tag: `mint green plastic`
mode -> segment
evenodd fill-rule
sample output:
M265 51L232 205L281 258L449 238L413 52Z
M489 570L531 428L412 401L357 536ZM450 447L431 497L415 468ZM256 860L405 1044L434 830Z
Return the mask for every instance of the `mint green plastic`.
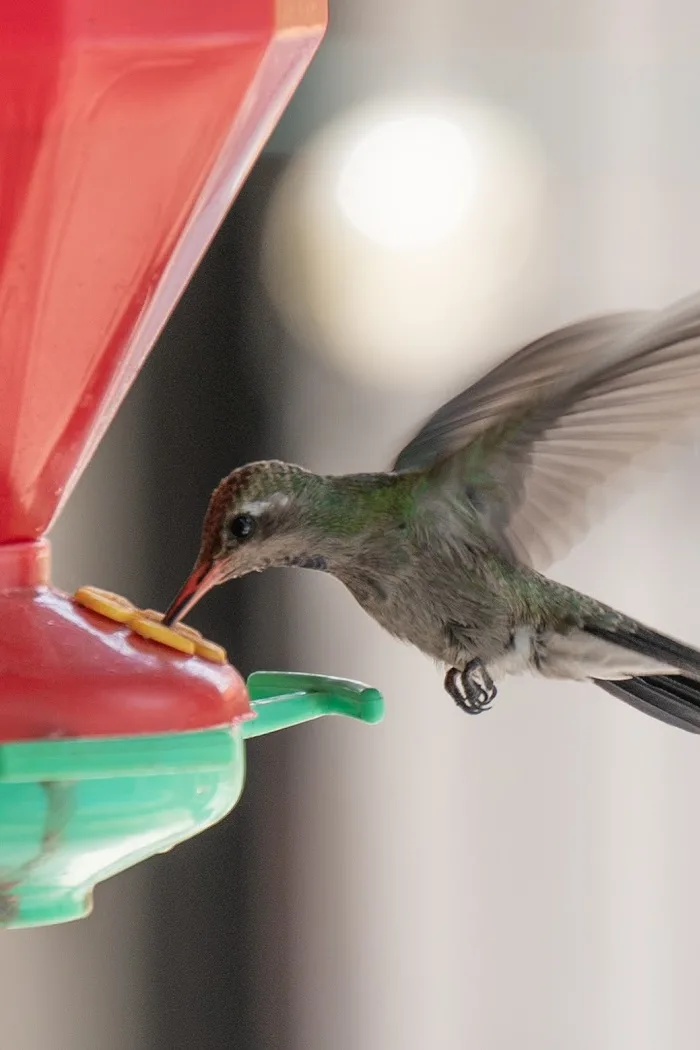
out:
M20 928L64 922L82 917L90 913L95 884L157 853L164 852L226 816L239 800L245 781L245 739L286 728L326 714L338 714L375 724L383 717L383 700L377 691L357 683L314 675L258 672L250 676L248 686L256 718L240 725L190 733L8 744L0 745L0 928Z
M377 690L352 681L300 673L268 672L260 671L250 675L246 683L257 718L243 724L244 737L249 738L269 733L327 715L334 714L354 718L372 724L380 722L384 714L383 698Z

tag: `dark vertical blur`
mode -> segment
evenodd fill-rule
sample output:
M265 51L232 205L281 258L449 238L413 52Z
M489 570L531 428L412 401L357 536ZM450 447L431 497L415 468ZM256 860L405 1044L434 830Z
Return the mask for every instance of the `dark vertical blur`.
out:
M202 515L213 486L233 468L248 460L283 454L278 424L285 385L275 329L259 279L259 250L266 203L284 162L264 156L256 167L171 320L140 379L142 396L146 397L144 458L139 467L147 497L147 534L148 592L155 607L165 607L194 561ZM150 947L152 1029L148 1044L156 1050L220 1050L224 1047L258 1050L286 1045L288 1028L285 872L286 833L285 804L287 771L284 734L250 744L247 781L242 801L225 822L149 865L150 878L147 937ZM230 659L246 676L252 669L285 666L283 581L278 573L229 585L208 596L188 620L228 648Z

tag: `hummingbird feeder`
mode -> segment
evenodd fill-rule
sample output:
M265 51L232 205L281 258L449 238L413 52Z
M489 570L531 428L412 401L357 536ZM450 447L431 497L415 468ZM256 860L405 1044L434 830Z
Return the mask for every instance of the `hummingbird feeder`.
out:
M117 597L87 587L69 597L50 584L50 547L45 535L69 496L322 38L326 21L325 0L57 0L1 0L0 65L0 155L3 161L0 229L0 927L23 927L73 920L89 913L94 884L199 832L231 811L244 787L245 739L331 712L375 722L383 716L378 692L355 683L304 675L257 672L245 684L219 648L187 628L173 633Z

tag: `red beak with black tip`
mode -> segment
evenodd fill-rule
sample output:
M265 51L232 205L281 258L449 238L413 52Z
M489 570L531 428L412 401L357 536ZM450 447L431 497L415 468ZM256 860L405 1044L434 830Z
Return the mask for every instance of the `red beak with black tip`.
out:
M172 626L185 616L192 607L213 587L223 579L223 566L209 561L201 564L197 564L176 597L167 610L161 622L166 626Z

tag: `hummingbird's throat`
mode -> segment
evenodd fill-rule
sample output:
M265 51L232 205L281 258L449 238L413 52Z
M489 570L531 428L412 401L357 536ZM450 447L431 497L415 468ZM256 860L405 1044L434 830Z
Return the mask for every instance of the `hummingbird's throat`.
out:
M290 567L295 567L325 572L329 569L327 560L324 556L320 555L311 556L307 555L296 555L285 559L284 565Z

